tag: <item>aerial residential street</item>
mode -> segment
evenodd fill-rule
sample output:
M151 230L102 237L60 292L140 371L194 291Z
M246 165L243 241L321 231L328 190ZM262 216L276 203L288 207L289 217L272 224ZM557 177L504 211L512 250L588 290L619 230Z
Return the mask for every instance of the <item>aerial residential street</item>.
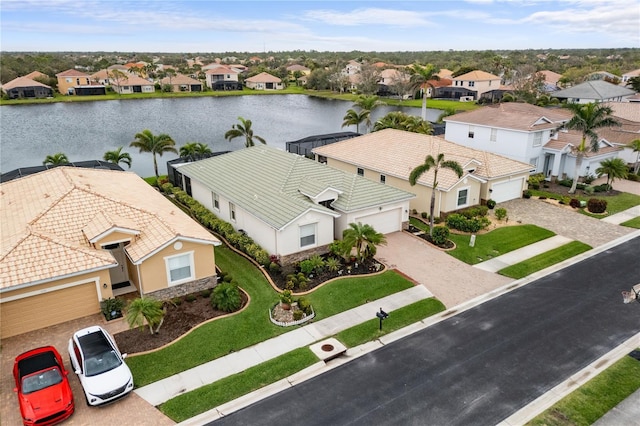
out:
M454 425L494 425L640 331L640 306L636 303L624 305L620 292L640 282L640 238L636 238L533 282L524 287L471 309L292 388L212 423L216 425L273 424L280 422L311 425L377 424Z

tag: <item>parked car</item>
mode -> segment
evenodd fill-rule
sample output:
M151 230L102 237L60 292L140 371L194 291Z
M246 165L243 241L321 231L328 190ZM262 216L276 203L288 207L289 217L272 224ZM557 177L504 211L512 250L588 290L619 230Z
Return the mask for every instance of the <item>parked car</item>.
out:
M62 359L58 351L51 345L30 350L17 356L14 363L13 373L16 386L13 390L17 393L22 417L24 425L51 425L56 424L70 417L74 411L74 401L72 391L68 379L68 372L64 367Z
M126 354L121 354L111 336L100 326L92 326L87 328L77 331L69 341L69 352L71 364L80 381L84 391L87 404L93 406L112 402L129 394L133 389L133 378L130 370L124 361Z

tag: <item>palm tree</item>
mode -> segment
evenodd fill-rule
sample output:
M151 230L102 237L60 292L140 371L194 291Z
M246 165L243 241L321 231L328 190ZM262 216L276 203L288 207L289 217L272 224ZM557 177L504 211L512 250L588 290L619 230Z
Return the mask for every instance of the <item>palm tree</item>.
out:
M127 307L126 318L130 328L140 327L144 325L145 319L149 327L151 335L158 332L164 320L165 311L162 306L162 302L153 298L145 297L132 300Z
M456 110L454 107L447 107L442 111L437 120L437 123L442 123L446 117L450 116L455 115L457 111Z
M255 145L254 140L257 140L263 144L266 144L266 142L262 137L255 135L251 127L252 123L251 120L246 120L242 117L238 117L238 120L242 123L232 125L232 129L225 133L225 139L230 141L237 137L245 137L245 147L251 147Z
M343 231L343 246L350 253L355 246L356 252L356 259L360 262L375 255L377 245L386 244L386 239L383 234L376 232L372 225L359 223L350 223L348 228Z
M366 121L370 122L370 111L366 110L361 110L363 111L358 112L353 109L349 109L343 119L342 128L352 125L356 125L356 132L359 133L359 126L362 122Z
M188 157L197 158L206 154L210 154L212 152L210 148L206 144L197 142L188 142L180 148L179 153L180 157Z
M633 152L637 152L637 155L634 168L634 174L638 174L638 172L640 168L640 139L635 139L630 143L631 149L632 147Z
M135 140L130 143L131 147L139 148L140 153L147 152L153 154L154 171L157 180L159 176L156 154L162 156L165 152L172 152L177 154L178 152L175 148L175 141L167 134L154 135L150 130L146 129L135 135Z
M370 119L371 113L374 109L383 104L380 100L378 96L372 95L367 96L365 95L360 95L355 99L353 106L360 108L360 114L366 118L364 119L368 132L372 124Z
M411 115L398 111L394 111L389 113L380 119L376 121L373 130L373 132L389 128L394 129L407 131L415 133L428 134L432 134L433 130L429 122L423 120L419 117Z
M423 174L433 169L433 179L431 195L430 209L430 213L429 217L430 221L430 236L433 236L435 202L436 192L438 186L437 175L439 169L446 168L454 171L459 179L463 174L463 170L461 165L457 162L452 160L445 162L443 153L439 153L436 160L430 155L426 156L424 163L417 166L411 171L409 178L410 185L414 186Z
M63 153L57 153L53 155L47 155L47 156L43 162L43 165L47 165L58 166L69 163L68 157Z
M426 121L427 91L425 86L433 88L434 86L430 81L439 80L439 76L437 74L440 70L433 65L429 64L422 66L416 63L410 69L412 74L411 78L412 88L414 91L421 90L422 94L422 119Z
M619 158L609 158L601 161L600 165L596 170L597 176L600 177L606 174L607 176L607 185L608 189L612 189L612 184L616 178L623 179L627 177L628 173L628 169L626 163L623 159Z
M124 163L131 169L132 160L131 155L125 152L122 152L123 146L119 146L116 150L110 151L105 152L103 159L106 161L116 164Z
M574 177L569 193L575 193L583 159L588 152L598 152L599 148L599 142L596 130L604 127L619 126L620 124L612 115L612 111L611 107L596 103L581 104L571 103L566 105L574 114L569 121L564 124L563 128L576 130L582 133L581 144L573 148L576 155L576 161ZM591 141L587 145L587 136Z

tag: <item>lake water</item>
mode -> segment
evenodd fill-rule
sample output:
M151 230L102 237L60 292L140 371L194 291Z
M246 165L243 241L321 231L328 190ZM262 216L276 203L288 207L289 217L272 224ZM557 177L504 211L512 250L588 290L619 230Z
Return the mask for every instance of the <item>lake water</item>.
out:
M248 96L123 100L4 106L0 107L0 171L4 173L17 168L40 165L47 155L64 152L71 161L102 159L105 152L124 146L133 159L132 170L142 176L153 176L152 156L129 147L136 133L149 128L154 134L167 133L175 140L177 149L188 142L206 143L213 151L234 150L244 147L244 138L237 138L230 142L224 139L224 134L236 123L239 116L251 120L254 134L263 137L268 145L284 149L286 142L300 139L312 135L356 130L354 126L341 128L345 112L353 106L351 102L318 98L301 95ZM411 115L420 116L420 108L382 106L373 111L372 122L392 111L400 110ZM166 173L166 161L176 158L176 154L166 154L158 158L160 174ZM432 121L436 120L441 110L428 110L427 118ZM366 125L361 124L359 131L364 134Z

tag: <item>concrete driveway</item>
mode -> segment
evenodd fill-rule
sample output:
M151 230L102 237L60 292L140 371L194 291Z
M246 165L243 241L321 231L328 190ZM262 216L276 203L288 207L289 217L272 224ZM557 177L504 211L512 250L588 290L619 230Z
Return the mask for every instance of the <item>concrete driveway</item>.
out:
M67 348L68 340L75 331L91 325L101 325L111 333L121 331L128 328L125 322L121 320L106 323L101 315L94 315L13 337L2 339L1 373L0 377L1 387L0 416L3 425L18 425L22 424L16 395L13 391L14 383L12 374L13 362L17 355L30 349L42 346L53 345L62 354L66 369L70 368ZM69 377L75 401L75 413L63 424L68 425L100 425L111 426L120 424L135 425L144 425L151 424L155 426L171 425L176 424L133 392L127 397L112 404L102 407L88 407L85 402L84 395L79 380L71 371Z

